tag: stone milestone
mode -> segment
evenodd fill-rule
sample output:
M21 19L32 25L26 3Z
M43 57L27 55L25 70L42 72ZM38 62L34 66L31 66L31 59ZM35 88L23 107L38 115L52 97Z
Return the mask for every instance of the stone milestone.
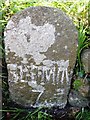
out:
M6 27L5 34L5 43L6 59L8 71L8 79L10 95L11 99L17 103L26 106L31 106L36 107L43 106L50 107L55 106L59 106L60 108L64 108L67 103L67 97L69 92L72 75L76 59L77 43L77 37L78 37L76 29L69 17L59 9L48 7L30 7L14 15L9 21Z

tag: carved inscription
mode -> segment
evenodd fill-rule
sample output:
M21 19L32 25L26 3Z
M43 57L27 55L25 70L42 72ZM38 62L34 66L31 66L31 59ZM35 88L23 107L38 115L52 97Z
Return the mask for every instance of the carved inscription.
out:
M66 80L68 84L69 80L68 73L69 60L65 61L63 60L55 62L56 61L47 60L43 62L43 66L33 65L32 62L30 66L24 66L24 69L23 66L17 66L17 64L8 64L8 70L9 68L11 72L9 73L11 73L13 77L12 81L10 79L10 82L15 82L15 83L20 82L24 82L28 84L32 89L32 93L33 92L39 93L37 97L36 102L37 103L44 92L44 90L45 90L47 89L43 86L47 83L52 82L50 83L54 85L59 83L64 84L64 80ZM19 70L19 74L18 72L17 70ZM25 73L26 75L23 74Z
M30 66L24 66L24 69L23 66L17 66L17 64L8 64L8 69L10 69L12 76L13 74L13 80L11 81L16 82L18 82L18 80L22 82L26 82L34 80L35 81L37 81L40 77L41 82L49 82L51 78L53 84L55 83L55 79L58 84L59 80L62 84L65 76L68 83L69 79L68 76L68 72L69 60L66 61L62 60L60 61L56 61L58 62L52 61L52 63L48 66L45 65L41 66L31 64ZM24 76L24 72L26 72L26 76ZM18 73L17 70L21 71ZM27 77L25 78L23 80L23 77ZM60 76L61 74L61 78Z

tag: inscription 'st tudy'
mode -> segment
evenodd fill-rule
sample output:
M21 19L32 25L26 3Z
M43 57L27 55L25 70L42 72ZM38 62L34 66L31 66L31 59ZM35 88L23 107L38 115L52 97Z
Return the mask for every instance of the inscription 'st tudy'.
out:
M50 107L54 106L58 106L61 108L65 107L65 106L67 102L67 97L70 87L70 83L76 59L77 37L77 33L76 29L71 21L65 13L64 13L60 10L55 8L45 7L30 7L16 14L11 18L6 27L5 34L5 43L6 59L8 71L8 77L10 96L12 99L14 101L25 106L31 106L35 107L44 106Z

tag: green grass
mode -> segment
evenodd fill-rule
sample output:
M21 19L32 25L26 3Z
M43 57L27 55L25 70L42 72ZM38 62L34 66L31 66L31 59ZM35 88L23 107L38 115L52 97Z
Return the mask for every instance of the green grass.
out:
M28 7L33 6L49 6L61 9L62 10L71 18L75 25L78 31L78 45L77 56L77 60L75 68L75 74L78 76L83 77L83 76L85 72L83 69L83 66L81 60L81 54L83 50L83 49L90 48L90 42L89 38L90 30L89 24L90 26L89 20L90 20L89 16L90 18L90 4L89 0L67 0L65 3L64 0L57 0L53 1L43 0L10 0L10 2L3 0L1 0L0 9L0 59L2 59L3 60L5 56L5 51L2 45L2 43L4 39L3 33L6 25L8 21L11 17L12 16L19 11L20 11ZM4 112L1 120L4 120L4 115L8 113L9 112L11 116L11 120L19 120L20 117L20 120L52 120L52 116L46 113L47 112L42 112L42 108L39 108L31 112L27 111L23 109L11 108L6 108L6 106L4 106L2 111L1 109L0 111ZM90 120L90 113L89 111L84 109L84 111L81 110L76 116L76 120ZM6 92L8 88L6 82L7 76L4 74L6 73L0 73L0 77L4 78L3 79L3 89L5 100L6 101L8 101L8 92ZM76 80L74 88L75 87L78 89L80 83L77 81ZM0 67L3 67L1 64ZM6 102L5 105L7 105Z
M74 89L77 90L83 85L83 82L82 81L78 79L79 80L75 80L74 83Z
M2 111L3 113L2 119L0 119L0 120L4 120L6 115L7 118L9 113L10 119L11 120L52 120L52 116L48 114L47 113L42 111L43 108L39 108L35 110L32 111L32 112L28 110L24 109L16 109L18 108L15 109L11 108L7 110L1 110L0 109L0 113Z
M78 112L76 116L76 120L90 120L90 111L83 108L82 108L80 112Z

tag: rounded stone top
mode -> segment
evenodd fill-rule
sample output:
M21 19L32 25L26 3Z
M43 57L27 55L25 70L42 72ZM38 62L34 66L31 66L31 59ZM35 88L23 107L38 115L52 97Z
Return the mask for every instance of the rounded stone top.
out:
M25 58L27 55L31 55L33 57L35 64L39 64L44 60L48 59L53 61L68 60L70 61L70 66L74 65L76 59L77 41L77 32L75 27L70 19L65 13L60 10L56 8L48 7L30 7L20 12L15 14L10 20L7 25L5 35L6 50L9 51L14 52L16 56L23 58L23 62L25 62Z

